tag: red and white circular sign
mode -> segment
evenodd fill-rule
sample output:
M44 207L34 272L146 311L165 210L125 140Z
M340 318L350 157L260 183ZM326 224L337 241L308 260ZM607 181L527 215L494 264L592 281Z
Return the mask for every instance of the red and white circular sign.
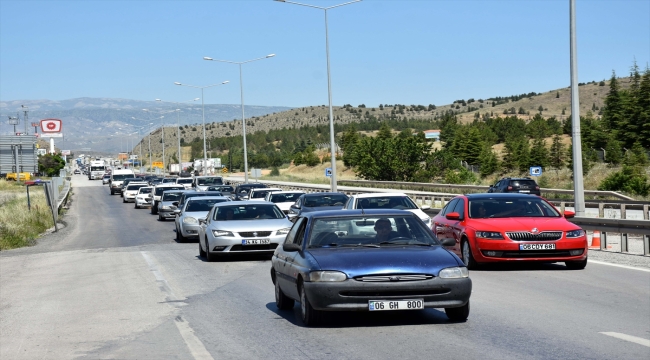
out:
M58 119L44 119L40 121L40 126L43 133L58 133L62 131L62 120Z

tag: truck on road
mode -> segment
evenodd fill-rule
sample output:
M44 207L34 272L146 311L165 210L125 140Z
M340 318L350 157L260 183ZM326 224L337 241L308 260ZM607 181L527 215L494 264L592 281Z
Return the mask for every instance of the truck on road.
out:
M106 166L104 161L100 160L94 160L90 162L90 168L88 172L88 179L91 180L96 180L102 179L103 176L106 171Z

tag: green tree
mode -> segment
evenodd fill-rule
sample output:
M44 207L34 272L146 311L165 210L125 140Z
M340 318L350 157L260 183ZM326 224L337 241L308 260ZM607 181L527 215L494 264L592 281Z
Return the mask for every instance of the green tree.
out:
M632 166L624 165L622 170L610 175L598 186L598 190L609 191L621 191L642 196L648 196L650 193L650 184L648 181L648 177L638 170L638 168Z
M533 144L530 150L530 166L541 166L545 169L549 164L549 152L545 145L545 142L543 138L536 138L533 142Z
M481 177L485 177L490 175L494 173L499 170L499 162L496 154L492 150L491 146L484 146L479 159L480 161L480 170L479 170Z
M622 161L623 157L622 148L620 141L619 141L614 138L610 138L605 147L605 162L611 165L619 165Z
M553 136L553 141L550 149L549 156L549 165L556 169L563 168L566 156L564 146L561 141L560 135Z
M617 130L620 123L624 120L622 119L623 113L623 102L621 98L619 85L614 71L612 71L612 75L610 79L610 89L605 99L604 104L605 104L602 117L605 127L609 130Z
M59 171L64 168L65 164L65 160L58 154L47 154L38 157L38 166L39 172L43 173L50 177L59 176Z

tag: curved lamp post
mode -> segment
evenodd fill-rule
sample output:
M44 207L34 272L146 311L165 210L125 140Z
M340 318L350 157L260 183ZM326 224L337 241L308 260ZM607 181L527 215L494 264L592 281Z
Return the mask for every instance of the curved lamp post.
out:
M306 4L283 0L275 0L275 1L302 6L319 9L324 11L325 17L326 52L327 64L328 91L329 105L330 144L331 148L331 167L332 171L331 180L331 191L336 193L337 189L336 153L336 149L333 116L332 100L331 81L330 65L329 48L328 33L327 10L343 6L362 1L363 0L356 0L328 7L322 7Z
M229 83L229 81L227 80L221 83L217 84L210 85L204 86L197 86L185 84L178 82L174 82L175 85L192 87L197 88L201 90L202 111L203 131L203 148L204 156L203 171L203 175L206 175L207 163L206 135L205 122L204 99L204 89Z
M247 155L246 132L246 127L244 107L244 95L243 91L242 68L242 64L265 59L270 58L275 56L275 54L270 54L266 56L241 62L237 62L225 60L214 59L210 57L203 57L204 60L222 62L235 64L239 65L240 79L241 106L242 116L243 145L244 155L244 168L245 178L244 183L248 183L248 166Z

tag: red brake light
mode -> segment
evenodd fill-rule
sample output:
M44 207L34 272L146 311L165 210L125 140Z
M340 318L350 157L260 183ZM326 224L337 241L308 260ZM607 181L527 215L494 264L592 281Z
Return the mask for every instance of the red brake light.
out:
M507 189L508 190L512 190L512 186L508 186Z

